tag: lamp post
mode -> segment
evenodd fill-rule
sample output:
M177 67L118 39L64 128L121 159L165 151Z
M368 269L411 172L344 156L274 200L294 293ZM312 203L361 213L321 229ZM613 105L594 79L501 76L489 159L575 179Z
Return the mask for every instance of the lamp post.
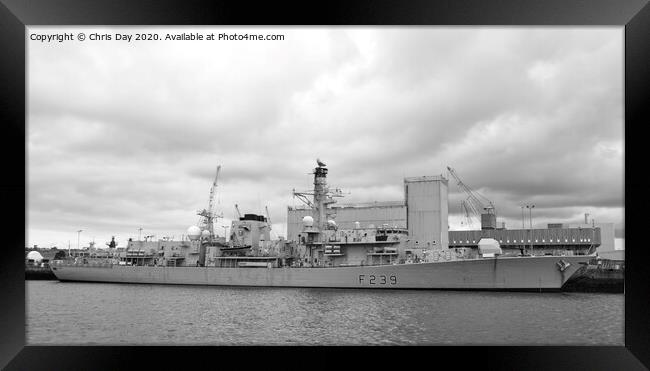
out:
M531 248L530 246L531 251L530 252L531 256L533 256L533 246L534 240L533 242L532 219L532 210L535 206L534 204L532 205L526 205L526 208L529 209L529 213L530 229L531 233L530 234Z
M521 206L522 218L522 233L523 235L523 230L525 230L525 221L524 206ZM522 239L521 252L522 256L524 254L525 246L526 246L524 241Z
M80 233L84 230L79 230L77 231L78 235L78 246L77 248L79 251L80 247Z

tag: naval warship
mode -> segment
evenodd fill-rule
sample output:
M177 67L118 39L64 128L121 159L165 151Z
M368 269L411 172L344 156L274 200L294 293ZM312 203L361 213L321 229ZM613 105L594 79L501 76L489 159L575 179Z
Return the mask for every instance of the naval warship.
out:
M408 213L407 228L355 224L353 228L338 228L332 206L336 197L343 197L340 189L330 189L327 183L328 167L319 160L313 170L313 190L293 193L305 203L310 214L303 217L297 240L270 239L271 224L267 216L246 213L232 221L229 238L215 236L212 226L213 213L205 210L199 214L205 217L202 227L193 226L188 229L188 238L180 240L130 241L123 255L114 254L112 259L97 260L61 261L53 262L52 271L60 281L76 281L118 283L236 286L390 289L506 290L525 291L558 291L574 273L594 257L593 247L583 252L554 250L552 255L541 255L505 253L496 240L487 238L480 241L477 249L449 247L442 242L446 239L446 221L439 241L419 242L416 236L409 234L409 225L436 229L426 224L427 213L436 213L431 208L422 207L416 212Z

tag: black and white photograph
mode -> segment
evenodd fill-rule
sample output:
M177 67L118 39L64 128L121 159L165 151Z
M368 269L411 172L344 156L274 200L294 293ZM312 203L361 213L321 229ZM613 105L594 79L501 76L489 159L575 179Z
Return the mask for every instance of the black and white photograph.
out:
M26 145L25 328L27 345L327 345L483 345L624 346L625 338L624 26L27 26L26 31Z

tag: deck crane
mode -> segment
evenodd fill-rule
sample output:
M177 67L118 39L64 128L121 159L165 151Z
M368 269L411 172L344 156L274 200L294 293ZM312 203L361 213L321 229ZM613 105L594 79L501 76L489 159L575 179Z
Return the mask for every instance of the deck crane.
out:
M490 214L495 214L496 211L492 202L485 197L474 191L461 180L452 167L446 166L449 172L457 182L458 186L468 195L467 199L461 201L461 208L464 212L469 225L472 225L472 215L480 220L481 220L481 215L485 213ZM481 201L482 198L485 202Z
M242 218L242 216L237 204L235 204L235 209L237 214L237 218L240 219Z
M208 204L208 208L198 211L197 214L201 217L199 221L199 227L203 230L208 230L211 236L214 236L214 221L219 218L224 216L221 214L216 214L214 210L214 200L216 192L218 178L221 167L221 165L218 165L216 171L216 175L210 190L209 200Z

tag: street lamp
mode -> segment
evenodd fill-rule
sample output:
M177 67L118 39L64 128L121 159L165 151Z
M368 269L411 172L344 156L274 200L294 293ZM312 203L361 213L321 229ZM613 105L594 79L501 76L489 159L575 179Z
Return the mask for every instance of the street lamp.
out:
M524 210L524 206L521 206L522 218L522 234L524 229L525 231L525 219ZM525 248L525 244L526 243L522 244L521 249L520 249L523 256L523 252ZM522 242L524 242L523 240Z
M532 226L532 209L536 206L534 205L526 205L526 208L529 209L529 214L530 228L531 234L530 232L531 250L531 256L533 256L533 245Z
M77 248L79 251L80 247L80 233L84 230L79 230L77 231L78 235L78 246Z

